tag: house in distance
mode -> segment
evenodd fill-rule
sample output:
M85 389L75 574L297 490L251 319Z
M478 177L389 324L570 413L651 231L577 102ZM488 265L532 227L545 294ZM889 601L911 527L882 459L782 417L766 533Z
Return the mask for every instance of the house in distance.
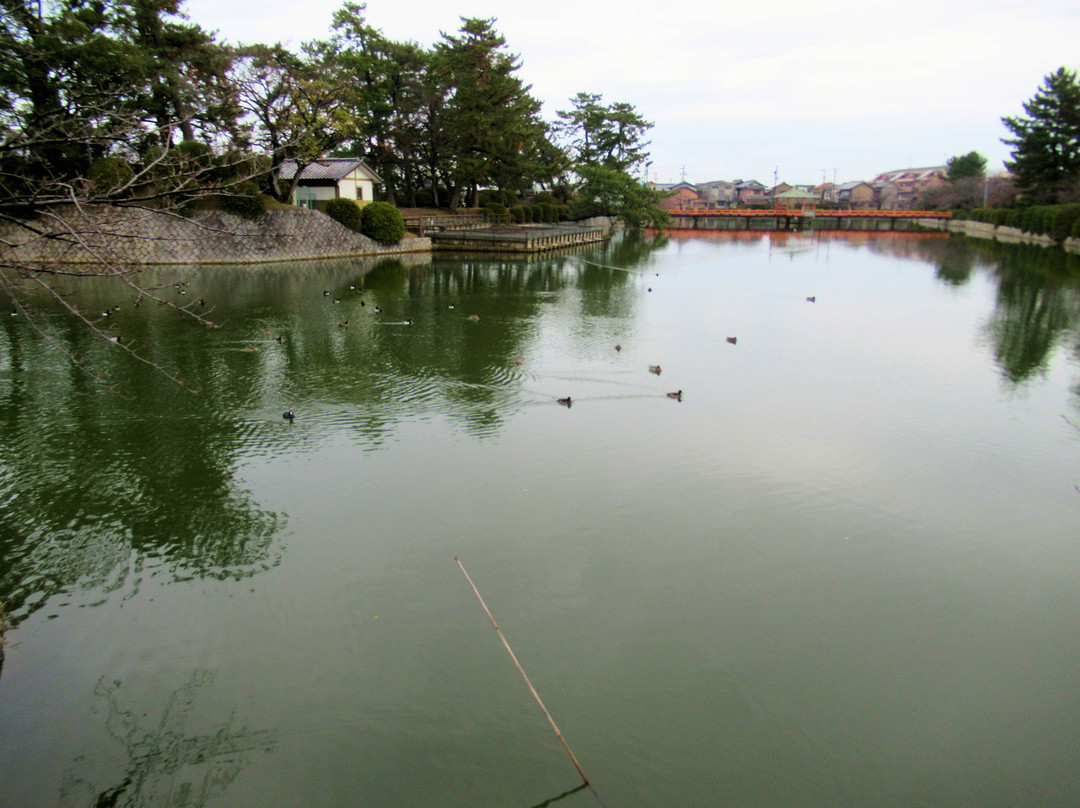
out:
M375 200L375 186L382 184L382 180L364 161L357 158L338 158L328 157L304 167L300 174L293 202L298 206L314 209L321 203L337 198L347 198L362 204ZM281 164L278 175L284 180L292 180L295 175L297 166L296 161L286 161Z

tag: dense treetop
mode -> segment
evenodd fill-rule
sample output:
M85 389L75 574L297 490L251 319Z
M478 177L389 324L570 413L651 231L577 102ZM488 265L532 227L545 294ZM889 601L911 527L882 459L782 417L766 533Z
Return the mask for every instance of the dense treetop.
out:
M183 14L179 0L0 0L4 12L0 41L0 215L68 200L120 202L134 199L181 207L210 188L258 178L263 191L284 202L291 198L300 169L328 154L362 157L382 177L387 201L411 206L477 204L480 189L497 188L522 198L538 189L586 190L588 212L611 213L624 189L641 196L632 174L645 158L647 123L627 102L603 105L599 96L581 92L572 102L575 108L556 126L540 118L541 103L520 76L521 62L495 27L495 19L462 18L458 31L444 32L432 48L390 40L366 21L364 4L346 1L334 15L327 37L292 51L277 42L228 47ZM85 183L95 163L111 161L115 183ZM291 160L299 167L291 179L279 179L276 168Z
M1016 176L1020 189L1034 202L1051 202L1067 201L1080 192L1080 86L1076 73L1062 67L1046 76L1036 95L1022 105L1026 115L1002 118L1003 123L1014 136L1002 140L1013 148L1012 162L1007 165Z

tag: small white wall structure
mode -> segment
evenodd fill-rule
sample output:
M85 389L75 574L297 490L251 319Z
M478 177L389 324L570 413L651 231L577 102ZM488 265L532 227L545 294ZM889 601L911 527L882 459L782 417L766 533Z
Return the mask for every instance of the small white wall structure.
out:
M355 158L324 158L305 167L301 172L293 203L300 207L315 208L317 203L339 198L348 198L363 205L375 199L375 186L382 183L381 178L362 160ZM291 180L296 172L296 162L285 160L279 171L280 179Z

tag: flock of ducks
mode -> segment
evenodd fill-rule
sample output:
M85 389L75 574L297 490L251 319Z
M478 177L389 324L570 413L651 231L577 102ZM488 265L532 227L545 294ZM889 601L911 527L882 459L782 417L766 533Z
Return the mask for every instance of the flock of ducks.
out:
M334 296L330 290L323 290L322 296L332 298L331 302L339 305L342 301L341 297ZM282 413L282 418L290 423L296 418L294 410L289 410ZM411 326L415 323L411 317L394 324L404 326ZM348 289L361 295L366 290L353 284ZM350 328L350 320L345 320L338 323L339 328ZM473 314L466 317L469 322L478 322L480 316ZM252 344L245 347L245 351L258 351L257 345ZM378 314L383 312L380 306L376 305L371 308L374 313ZM456 310L456 305L452 303L447 306L447 310ZM274 338L276 342L280 343L284 340L280 335ZM366 307L366 302L362 298L359 302L360 307ZM522 360L516 357L515 364L521 364ZM566 406L569 406L569 399L566 399ZM265 332L269 337L270 332ZM201 303L205 304L201 299Z
M683 389L666 393L666 397L681 402L683 398ZM572 406L572 397L568 397L555 399L557 403L568 408ZM655 375L661 375L662 371L661 365L648 365L648 371ZM622 348L621 344L617 344L615 347L616 352L621 352ZM736 338L728 338L728 342L735 344ZM521 364L521 359L515 359L515 364Z
M683 398L683 389L666 393L667 397L681 402ZM572 398L569 396L556 399L557 403L568 408L572 406ZM658 365L648 365L649 372L656 375L662 374L662 366ZM735 336L730 336L726 338L726 342L732 345L738 345L738 338ZM806 301L812 303L816 303L816 296L807 296ZM616 352L621 352L622 348L621 344L616 344L614 348ZM522 360L518 359L514 361L519 364ZM648 291L653 291L650 287Z
M684 394L682 389L667 392L665 397L681 402ZM574 402L571 396L556 398L556 403L569 409ZM662 373L662 365L648 365L648 372L658 376ZM289 410L281 414L284 420L291 422L296 418L293 410ZM726 342L732 345L737 345L738 341L737 336L730 336L726 338ZM467 317L467 321L476 322L480 319L474 314ZM806 296L806 302L816 303L816 296ZM524 361L519 357L515 357L513 361L515 365L521 365ZM408 326L413 324L412 318L404 320L401 324ZM343 328L349 327L349 320L337 324ZM617 343L614 347L616 352L622 352L622 345ZM323 290L323 296L330 297L332 293L328 290ZM378 314L382 311L380 307L374 306L373 311ZM450 310L454 310L456 305L451 303L446 307ZM332 302L336 304L341 302L340 298L335 297ZM279 335L275 340L280 343L282 339ZM248 350L255 350L255 346L248 346ZM354 291L358 288L353 285L349 288ZM359 305L364 306L365 302L361 300ZM104 316L108 316L108 312L104 312ZM363 289L359 289L360 293L363 294ZM652 291L651 287L648 291Z

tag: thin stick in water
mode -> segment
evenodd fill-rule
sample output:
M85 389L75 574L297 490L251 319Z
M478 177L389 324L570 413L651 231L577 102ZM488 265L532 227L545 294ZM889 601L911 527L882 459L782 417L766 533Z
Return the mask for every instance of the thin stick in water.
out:
M457 556L454 558L487 615L514 664L526 683L533 697L543 712L555 734L563 746L585 785L591 786L590 782L578 761L528 677L506 639L474 583Z

